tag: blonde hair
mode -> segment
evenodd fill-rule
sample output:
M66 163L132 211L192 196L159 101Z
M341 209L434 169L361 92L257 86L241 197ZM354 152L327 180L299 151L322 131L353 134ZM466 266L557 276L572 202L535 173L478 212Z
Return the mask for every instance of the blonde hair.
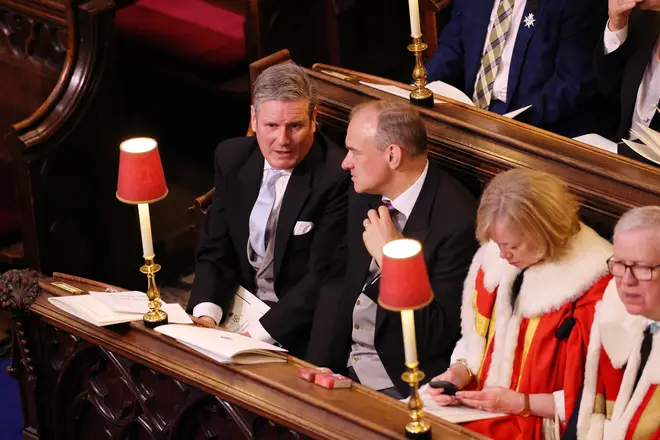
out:
M492 228L500 224L528 237L543 259L553 260L559 257L567 250L570 239L580 231L578 212L578 204L575 196L569 192L567 185L563 180L544 172L525 169L513 169L497 175L487 186L481 198L477 214L477 239L483 244L489 241Z

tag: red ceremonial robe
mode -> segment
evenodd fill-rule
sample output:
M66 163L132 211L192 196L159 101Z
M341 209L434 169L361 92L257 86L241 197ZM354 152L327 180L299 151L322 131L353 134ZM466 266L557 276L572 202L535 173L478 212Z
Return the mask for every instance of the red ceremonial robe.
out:
M482 246L475 256L464 287L462 311L462 336L452 355L452 360L465 359L473 372L478 372L467 389L478 389L500 386L530 394L550 394L563 391L565 414L570 414L582 384L582 375L595 305L601 299L609 278L606 261L612 252L610 244L583 223L580 232L571 240L568 251L559 259L534 265L526 270L514 313L510 301L513 282L520 271L499 257L499 248L493 241ZM514 415L464 424L470 429L496 439L549 439L557 437L563 427L556 418L524 417ZM555 337L555 330L572 314L576 322L567 338L560 340Z
M588 353L585 375L584 390L578 418L578 440L660 440L660 351L660 334L653 335L653 347L639 381L635 387L635 381L640 365L640 351L644 330L648 325L648 318L628 314L618 295L614 279L608 286L602 301L597 305Z

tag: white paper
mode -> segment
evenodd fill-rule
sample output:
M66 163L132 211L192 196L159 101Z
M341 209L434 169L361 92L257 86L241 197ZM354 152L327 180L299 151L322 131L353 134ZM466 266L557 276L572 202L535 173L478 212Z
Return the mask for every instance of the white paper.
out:
M187 326L172 324L156 327L157 332L169 336L186 345L220 362L232 361L242 363L282 362L284 358L272 356L272 352L279 352L284 353L288 350L232 332L197 326Z
M168 317L168 323L173 324L195 324L190 317L181 306L180 304L176 303L171 303L167 304L163 303L160 309L167 313Z
M149 301L145 293L137 291L113 292L102 292L90 291L88 294L98 301L104 304L108 308L117 312L138 313L146 314L149 310L148 305Z
M471 106L475 106L473 102L464 92L457 88L449 84L442 81L434 81L425 86L434 93L466 104Z
M95 325L102 326L133 321L140 321L149 310L147 297L145 293L136 291L118 292L92 292L87 295L52 297L48 300L58 307ZM166 304L162 302L161 309L167 313L169 323L188 324L194 323L178 303Z
M519 115L524 112L528 109L532 107L532 105L528 105L519 109L509 112L503 115L505 117L513 119Z
M71 314L95 325L99 326L103 326L133 321L138 321L143 319L143 313L122 313L113 311L89 295L77 295L73 296L51 297L47 300L57 307Z
M653 149L646 145L637 142L626 140L628 139L622 139L623 142L636 152L647 159L655 163L660 164L660 154Z
M361 84L377 89L381 91L401 97L407 100L409 99L411 91L392 85L379 84L371 83L360 81ZM444 102L436 99L433 101L438 105Z
M618 153L617 144L614 142L600 135L593 133L587 134L575 137L573 139L587 144L616 154Z
M428 384L419 389L420 398L423 404L425 412L436 416L453 423L462 423L506 416L506 414L500 413L493 413L461 405L456 405L442 406L437 404L432 398L429 392ZM407 404L408 399L402 401Z
M224 328L232 332L241 334L245 332L251 324L261 319L270 309L270 307L254 295L242 287L239 287L237 291L224 324Z

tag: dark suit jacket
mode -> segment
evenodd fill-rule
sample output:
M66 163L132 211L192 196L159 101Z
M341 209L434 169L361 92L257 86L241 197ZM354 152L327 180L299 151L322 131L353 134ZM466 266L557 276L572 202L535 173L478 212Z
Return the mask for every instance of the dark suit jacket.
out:
M417 239L422 243L424 256L435 297L430 305L415 313L416 336L420 368L425 372L427 380L446 370L453 349L460 333L460 309L463 283L477 246L474 235L475 199L464 186L431 162L427 176L417 201L403 231L404 237ZM352 339L352 316L355 303L361 292L372 259L362 241L363 223L368 211L382 205L381 196L352 193L349 197L349 224L347 232L347 255L345 276L324 285L315 316L307 359L316 365L329 367L338 372L346 370ZM375 346L393 383L403 395L409 395L409 386L399 378L405 369L403 340L400 314L379 307L376 320ZM379 282L375 282L364 291L372 300L377 301Z
M295 354L300 355L304 353L317 296L317 280L323 277L330 267L337 244L342 242L345 235L347 204L347 191L350 181L350 175L340 168L345 151L323 135L317 134L314 144L308 154L293 171L284 194L277 227L274 255L274 287L279 300L260 321L272 337ZM249 216L258 195L263 175L264 159L255 136L226 140L217 147L215 155L215 194L201 230L195 269L195 280L188 309L202 302L214 302L226 311L238 284L256 293L255 272L248 260L247 245L249 234ZM314 222L315 227L304 235L292 235L296 221Z
M646 11L636 8L631 12L627 40L616 50L605 57L604 50L603 31L595 54L595 65L598 81L598 86L602 93L614 102L619 111L618 127L613 137L617 141L627 136L631 127L638 90L648 63L651 57L654 56L653 49L660 33L660 11Z
M532 108L517 117L518 120L568 136L575 136L594 131L601 132L600 119L594 112L600 108L601 97L595 96L595 78L591 57L601 35L607 19L607 2L600 0L527 0L515 43L508 80L506 105L493 109L499 113L505 113L531 104ZM442 80L464 91L471 98L473 94L475 82L480 66L491 13L496 0L455 0L451 18L440 35L437 49L427 65L429 81ZM530 27L525 26L525 19L532 12L536 22Z

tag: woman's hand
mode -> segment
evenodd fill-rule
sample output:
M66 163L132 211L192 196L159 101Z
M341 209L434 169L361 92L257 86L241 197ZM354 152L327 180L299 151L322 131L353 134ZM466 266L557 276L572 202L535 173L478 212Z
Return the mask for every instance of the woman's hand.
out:
M433 378L432 381L448 381L455 385L459 390L465 387L469 382L470 375L467 371L465 366L461 364L453 364L450 368L443 373ZM443 389L439 388L433 388L429 387L429 393L435 402L442 406L460 403L454 396L444 395Z
M524 394L512 390L504 387L495 387L491 388L487 388L481 391L461 391L456 394L456 399L461 403L468 406L490 412L512 414L518 414L523 411L525 404Z

